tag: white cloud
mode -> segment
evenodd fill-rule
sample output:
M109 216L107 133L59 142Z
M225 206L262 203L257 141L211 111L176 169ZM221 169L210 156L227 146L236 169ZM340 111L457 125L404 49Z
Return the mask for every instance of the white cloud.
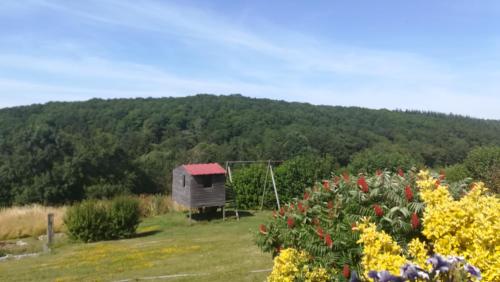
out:
M217 52L219 58L229 57L226 72L223 76L197 75L180 75L173 67L131 62L124 57L104 56L95 50L97 44L92 43L92 48L85 48L86 42L63 42L77 52L77 56L68 56L66 52L57 52L57 47L53 47L43 56L21 53L3 53L0 57L0 73L22 73L17 76L13 74L0 79L0 90L5 93L0 96L0 106L9 104L5 95L16 95L28 99L40 94L39 102L51 99L78 100L94 97L167 96L177 96L201 93L239 93L255 97L265 97L323 104L358 105L373 108L409 108L461 113L481 117L500 118L500 114L495 108L500 106L500 101L495 94L500 84L493 79L484 77L485 70L471 68L466 71L454 69L443 61L427 57L418 53L393 50L379 50L338 44L331 41L324 41L275 26L270 26L270 31L257 30L232 23L216 12L199 8L180 6L165 2L96 1L88 2L36 1L37 5L28 6L24 9L47 9L63 21L68 20L91 25L98 31L102 27L114 26L125 31L144 32L158 38L173 39L191 46L193 41L204 43L195 51L203 53ZM36 75L21 75L25 71ZM476 81L470 81L470 77L475 77Z

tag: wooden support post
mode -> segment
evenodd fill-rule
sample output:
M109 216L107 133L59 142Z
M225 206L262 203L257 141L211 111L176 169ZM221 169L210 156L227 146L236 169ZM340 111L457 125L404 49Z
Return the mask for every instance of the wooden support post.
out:
M54 214L53 213L49 213L48 215L47 228L47 244L50 246L53 242L54 231L53 233Z
M280 204L277 190L275 181L274 174L272 168L272 167L270 164L269 167L270 172L273 185L276 199L277 204L278 208L279 211L280 208Z
M225 209L223 205L222 207L222 211L223 221L225 221Z
M264 201L267 185L267 180L269 172L270 165L270 161L269 159L267 170L266 168L266 173L265 178L263 192L261 201L261 205L260 210L262 211L263 209Z

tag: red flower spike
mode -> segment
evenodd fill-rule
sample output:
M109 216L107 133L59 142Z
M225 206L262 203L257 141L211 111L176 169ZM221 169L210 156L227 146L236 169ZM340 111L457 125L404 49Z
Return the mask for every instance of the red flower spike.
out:
M295 208L295 207L293 203L291 203L290 206L290 210L296 209Z
M284 216L285 212L284 208L282 207L281 206L279 213L281 216Z
M291 230L295 225L295 223L293 218L289 217L288 216L287 223L288 226Z
M357 224L356 223L352 223L351 225L351 229L352 231L356 231L357 229Z
M376 170L376 175L379 176L381 176L382 175L382 171L379 169Z
M321 239L323 239L324 235L324 232L322 228L320 227L318 227L316 231L316 232L320 238Z
M369 189L368 185L364 176L359 177L357 183L360 188L361 186L362 192L367 193L368 193Z
M413 193L410 186L408 186L410 185L406 186L405 191L405 196L408 202L411 202L413 199Z
M328 209L332 209L334 206L333 201L329 201L327 205Z
M380 205L376 204L374 204L373 207L375 213L378 217L382 217L384 213L384 212Z
M435 185L436 189L439 185L440 187L441 181L440 180L436 180Z
M325 244L330 248L332 248L333 244L333 242L331 238L330 234L326 234L325 237Z
M402 177L404 177L404 173L402 169L400 167L398 170L398 175Z
M418 228L420 224L418 216L416 213L413 213L411 217L411 225L413 229L417 229Z
M301 203L303 202L299 202L298 204L298 208L301 213L304 213L305 212L307 208Z
M444 170L440 170L440 174L439 178L440 180L444 180L446 176L446 172Z
M342 175L345 182L349 182L350 178L349 180L349 176L348 172L344 171Z
M265 225L264 224L260 224L259 228L259 232L262 234L267 234L267 229Z
M308 192L306 191L304 194L304 198L303 196L304 200L308 200L310 196Z
M343 267L342 274L344 278L349 279L350 275L350 270L349 265L345 264Z

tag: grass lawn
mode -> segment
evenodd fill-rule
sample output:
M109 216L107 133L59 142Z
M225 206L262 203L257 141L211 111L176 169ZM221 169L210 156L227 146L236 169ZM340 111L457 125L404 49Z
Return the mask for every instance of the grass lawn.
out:
M139 227L137 238L124 240L100 242L91 244L60 242L55 245L51 253L17 260L0 261L0 281L118 281L122 280L133 281L141 280L196 281L264 281L272 266L272 260L269 254L263 254L253 243L254 232L258 230L258 225L269 217L270 212L255 212L236 221L232 218L224 222L220 219L209 221L196 221L190 225L183 213L172 213L144 220Z

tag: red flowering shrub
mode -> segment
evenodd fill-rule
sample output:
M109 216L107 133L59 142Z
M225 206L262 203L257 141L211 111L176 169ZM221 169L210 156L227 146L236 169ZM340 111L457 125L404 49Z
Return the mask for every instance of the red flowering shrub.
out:
M373 206L374 211L376 215L376 216L381 217L384 215L384 212L380 205L376 204L374 205Z
M364 176L362 176L358 178L357 183L357 184L361 189L363 193L368 193L369 191L369 187Z
M413 199L413 193L409 184L407 187L406 185L405 192L405 196L408 202L411 202Z
M412 213L411 220L411 225L413 229L417 229L419 227L420 223L418 215L416 213Z
M349 265L345 264L344 265L342 271L342 275L344 278L349 279L350 275L350 270Z

